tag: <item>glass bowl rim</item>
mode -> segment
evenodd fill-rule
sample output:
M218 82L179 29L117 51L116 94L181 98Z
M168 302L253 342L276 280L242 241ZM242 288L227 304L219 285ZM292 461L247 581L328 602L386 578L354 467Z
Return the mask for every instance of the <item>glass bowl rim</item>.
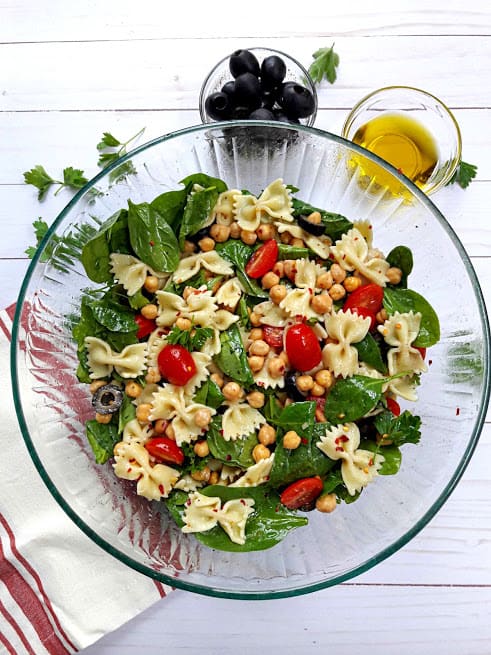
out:
M456 233L439 210L421 190L392 166L379 157L344 138L321 129L300 125L270 121L240 120L195 125L162 135L137 147L98 173L81 189L72 198L56 217L39 246L25 274L18 298L13 322L10 352L10 363L13 400L20 429L28 451L39 474L51 494L70 519L98 546L124 564L147 576L170 586L208 596L242 600L264 600L297 596L321 590L344 582L367 571L395 553L421 531L436 514L447 500L462 476L474 452L480 437L488 406L490 393L491 370L489 366L490 340L489 323L481 287L469 257ZM484 363L482 396L473 430L470 436L466 450L449 480L431 506L409 530L379 552L346 572L331 579L277 591L228 591L187 581L158 572L139 562L109 543L90 527L65 500L52 481L34 446L24 415L20 397L17 364L17 344L21 327L20 322L26 292L43 250L58 226L77 203L98 181L133 157L160 144L184 135L215 130L221 130L225 127L244 127L248 129L256 126L271 127L309 133L333 141L370 159L390 172L417 197L435 217L457 248L475 291L483 332L483 359Z
M308 126L311 127L315 122L317 116L318 106L318 96L316 87L307 69L295 58L289 54L279 50L265 46L255 46L247 49L252 52L260 50L264 50L283 57L292 62L299 68L307 81L314 99L314 110L308 118ZM205 95L205 89L213 75L216 73L217 69L229 59L232 53L225 56L214 65L205 78L200 90L198 104L200 117L203 124L212 125L216 123L222 123L227 121L215 121L207 122L207 116L204 108L205 102L204 93ZM295 126L298 124L291 124ZM279 121L275 121L277 124Z

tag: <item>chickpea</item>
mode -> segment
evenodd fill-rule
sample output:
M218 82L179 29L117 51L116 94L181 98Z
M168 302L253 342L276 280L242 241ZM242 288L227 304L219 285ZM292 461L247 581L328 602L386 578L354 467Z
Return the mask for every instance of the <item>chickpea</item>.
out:
M315 381L320 385L327 389L331 387L333 382L333 377L331 372L327 369L320 369L315 375Z
M212 471L210 475L209 482L210 485L214 485L218 483L220 478L220 476L218 472L216 471Z
M254 448L252 452L252 454L253 458L256 463L260 461L260 460L267 459L271 454L270 450L265 446L263 444L259 443Z
M280 279L285 276L284 275L284 262L282 261L277 261L273 267L272 272L276 274Z
M323 494L318 497L316 501L316 509L321 512L325 513L329 513L333 512L336 508L337 504L337 496L333 493L328 494Z
M208 427L211 420L211 412L208 408L200 409L195 413L194 422L197 427L204 428Z
M245 230L241 230L240 235L241 240L247 245L254 245L257 239L257 235L256 232Z
M158 309L157 305L153 304L148 304L144 306L140 309L142 316L150 320L157 318L158 314Z
M260 314L253 311L250 315L249 318L250 321L253 326L257 327L261 325L261 320L262 316Z
M320 224L322 220L320 212L316 211L313 212L307 216L307 220L311 223L315 224L320 225Z
M252 355L258 355L264 357L268 354L270 350L270 346L266 342L261 339L253 341L249 349L249 353Z
M258 409L264 406L265 401L265 397L263 393L258 391L251 391L246 397L247 401L252 408Z
M232 222L230 226L230 237L233 239L240 239L241 229L237 222Z
M296 431L291 430L286 432L283 438L283 445L285 449L293 450L299 447L301 443L301 438Z
M295 237L291 240L290 245L293 247L303 248L306 246L305 245L304 241L300 238L297 238Z
M260 356L254 355L249 357L248 358L248 363L250 368L253 373L258 372L263 368L265 360L265 358Z
M237 400L241 397L242 393L242 389L238 383L234 382L229 382L222 387L222 392L226 400L233 401Z
M296 385L299 390L303 392L310 391L314 385L314 381L311 375L301 375L296 378Z
M343 283L343 285L347 292L350 293L354 291L361 286L361 280L358 278L352 275L347 277L346 278Z
M159 419L154 423L153 430L154 434L157 435L161 435L165 434L166 430L169 425L169 421L168 421L164 419Z
M222 243L228 240L230 236L230 227L224 225L214 224L210 229L210 235L214 240L214 241L218 243Z
M323 273L317 278L316 283L316 287L317 287L324 290L328 290L332 287L334 282L333 281L332 275L330 272L326 272L324 273Z
M331 266L330 270L334 283L341 283L346 277L346 272L339 264L335 263Z
M297 270L296 265L296 261L294 260L285 260L284 263L284 274L289 280L294 281Z
M279 284L280 280L279 276L274 273L270 271L264 275L261 280L262 287L265 289L270 289L274 286Z
M280 238L281 243L286 244L286 245L290 244L292 238L290 234L286 232L282 232L284 233L281 233Z
M281 377L285 370L285 364L281 357L272 357L268 362L268 371L272 377Z
M390 284L392 284L396 285L400 283L402 278L402 270L396 267L391 267L386 271L386 275L388 280Z
M262 425L259 431L258 436L258 440L262 445L267 446L272 445L276 440L276 432L274 428L270 425L266 423Z
M269 224L262 224L257 228L256 233L258 237L261 241L266 241L274 237L275 230L273 225Z
M125 384L125 392L128 397L133 398L137 398L141 395L142 391L142 387L137 383L135 381L131 381Z
M383 324L388 318L387 312L386 312L385 308L384 308L377 312L376 317L377 323Z
M202 470L195 471L191 473L191 477L196 481L201 482L208 482L210 479L211 475L211 471L209 467L205 466Z
M215 246L215 242L212 238L208 237L205 237L199 241L198 240L198 244L200 248L203 252L208 252L214 250Z
M322 294L312 296L310 304L313 310L319 314L324 314L330 311L332 307L332 298L326 293L320 293Z
M224 380L221 374L217 373L213 373L210 377L213 382L220 388L222 388L224 384Z
M178 317L176 320L176 325L179 329L184 330L186 331L191 329L192 325L192 323L190 319L182 317Z
M141 403L136 410L136 417L140 423L147 423L152 410L152 405L149 403Z
M287 290L285 285L277 284L270 289L269 296L273 303L278 304L285 298L287 294Z
M289 361L287 353L284 350L279 353L278 357L282 360L285 365L285 367L289 365Z
M95 380L90 384L89 389L90 393L95 394L98 389L107 384L108 384L107 380Z
M335 301L342 299L346 295L346 291L344 287L340 284L339 283L335 283L329 290L328 292L331 298Z
M193 294L195 290L193 287L187 286L186 286L183 291L183 293L182 295L184 300L186 300Z
M326 389L321 385L318 382L314 382L314 383L311 390L310 389L310 394L317 397L323 396L325 393Z
M170 423L169 423L165 431L165 435L170 439L174 441L175 441L175 431L173 425Z
M154 384L158 383L161 379L161 376L158 369L154 367L150 367L152 368L149 368L145 377L146 382L150 384Z
M98 423L103 424L107 424L111 422L112 418L112 414L104 414L96 413L95 415L95 419Z
M143 285L145 289L146 290L150 293L155 293L158 289L159 285L159 281L157 277L153 275L147 275Z
M263 338L263 330L260 328L253 328L250 333L249 335L249 339L253 341L260 340L264 339Z
M205 457L209 455L209 448L208 444L206 440L204 440L196 442L193 448L195 454L199 457Z
M196 248L195 244L189 240L185 240L183 249L184 253L188 254L192 254L195 252Z

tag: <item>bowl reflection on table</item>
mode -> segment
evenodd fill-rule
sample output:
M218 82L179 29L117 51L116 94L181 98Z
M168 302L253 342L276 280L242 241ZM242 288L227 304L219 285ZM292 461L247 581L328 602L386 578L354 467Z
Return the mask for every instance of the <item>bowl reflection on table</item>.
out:
M378 478L352 505L341 504L331 516L311 511L308 526L291 532L282 543L265 552L227 553L210 550L176 527L162 504L136 497L133 487L115 477L110 465L96 465L84 434L84 421L92 415L89 390L76 380L77 357L67 318L79 310L82 290L92 285L79 262L60 261L56 251L46 265L40 262L43 247L30 266L21 291L14 327L13 354L14 395L21 428L32 458L54 497L79 527L108 552L139 571L167 583L201 593L236 598L267 598L305 593L349 579L392 554L418 532L439 509L460 478L478 441L488 401L488 324L478 281L465 251L445 219L425 195L390 167L386 169L406 191L400 197L369 181L353 164L353 156L363 152L348 141L313 128L243 121L230 124L201 125L162 137L128 154L138 173L113 184L115 166L102 172L70 202L51 227L49 239L71 232L81 233L85 224L97 225L128 203L149 201L162 192L179 188L179 181L191 173L204 172L223 179L231 187L258 193L276 177L300 189L298 196L313 205L346 215L351 220L369 219L374 228L374 244L385 253L400 243L411 247L415 261L410 286L427 298L440 317L442 340L428 352L433 364L422 378L416 411L423 419L421 444L404 446L401 471L395 476ZM364 155L385 166L382 161L363 150Z

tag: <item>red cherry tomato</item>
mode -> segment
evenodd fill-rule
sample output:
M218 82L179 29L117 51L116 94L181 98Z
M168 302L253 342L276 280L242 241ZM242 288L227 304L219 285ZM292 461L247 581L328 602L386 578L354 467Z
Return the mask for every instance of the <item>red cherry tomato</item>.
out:
M299 371L307 371L315 367L320 363L322 356L319 340L311 327L303 323L299 323L290 327L287 331L285 341L286 350L290 364L295 369Z
M323 489L323 485L322 480L318 477L311 477L297 480L286 487L283 491L280 496L281 503L289 509L293 510L307 507L313 503L321 493Z
M383 288L376 284L368 284L361 286L350 294L343 306L343 310L359 308L364 308L375 314L381 310L383 305L383 297L384 295Z
M424 361L426 354L426 348L424 347L415 347L415 349L419 351Z
M138 339L143 339L156 329L156 324L155 320L146 318L140 314L135 315L135 321L138 326L138 330L136 335Z
M400 415L401 411L400 405L394 399L389 397L386 400L387 405L387 409L396 417Z
M284 328L265 325L262 326L263 334L263 340L270 346L276 348L280 348L283 346L283 342Z
M155 437L147 441L144 445L147 451L160 462L164 462L168 464L181 465L183 464L185 456L183 451L176 443L176 442L166 437Z
M158 366L161 375L171 383L180 386L184 386L196 373L197 369L194 361L189 351L181 345L175 344L176 345L167 344L158 355Z
M368 309L364 307L354 307L349 310L365 318L370 318L371 323L369 329L371 332L375 327L377 323L376 314Z
M278 258L278 253L279 251L277 242L273 239L270 239L255 251L246 265L245 271L250 278L259 278L263 276L272 269Z

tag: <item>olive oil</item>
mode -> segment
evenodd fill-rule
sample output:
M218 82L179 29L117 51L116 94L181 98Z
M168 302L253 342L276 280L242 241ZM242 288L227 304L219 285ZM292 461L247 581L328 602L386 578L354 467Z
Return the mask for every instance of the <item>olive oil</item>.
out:
M438 162L438 149L435 141L429 131L418 121L404 114L396 113L384 113L358 128L353 138L353 142L369 150L391 164L420 188L424 188ZM365 173L374 177L379 184L391 186L392 178L377 166L365 159L362 165Z

